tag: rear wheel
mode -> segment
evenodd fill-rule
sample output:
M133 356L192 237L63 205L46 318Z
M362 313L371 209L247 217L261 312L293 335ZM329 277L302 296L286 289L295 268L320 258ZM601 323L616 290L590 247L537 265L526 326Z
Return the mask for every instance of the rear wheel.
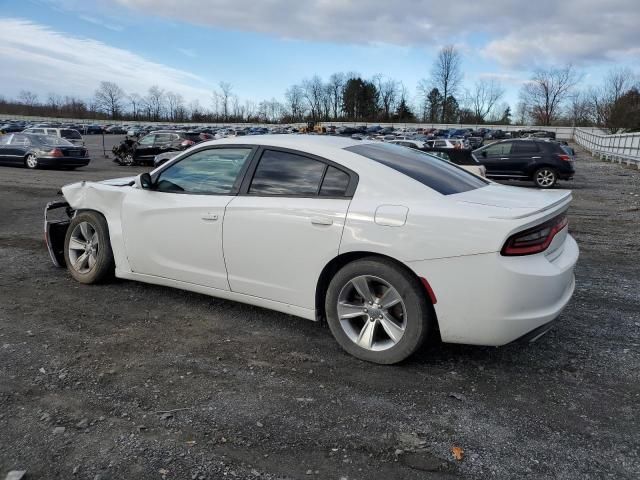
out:
M557 172L553 168L547 167L542 167L535 172L533 178L534 182L538 188L552 188L557 182Z
M113 273L114 265L113 253L110 244L107 223L103 216L96 212L87 211L77 214L72 220L66 233L64 251L67 267L73 277L79 282L88 284L100 282Z
M336 340L347 352L360 359L381 364L392 364L402 361L415 352L422 344L430 331L431 321L431 312L421 285L412 274L391 261L372 257L355 261L345 266L334 276L329 285L326 298L325 307L329 326Z
M39 166L38 160L35 154L29 154L25 159L25 166L30 169L37 169Z

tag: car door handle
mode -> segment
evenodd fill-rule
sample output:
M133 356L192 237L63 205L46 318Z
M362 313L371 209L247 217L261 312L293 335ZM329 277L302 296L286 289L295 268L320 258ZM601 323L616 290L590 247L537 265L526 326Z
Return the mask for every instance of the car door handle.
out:
M535 156L531 157L531 159L540 159L543 157L538 156Z
M200 217L203 219L201 220L210 221L217 221L218 219L218 214L208 213Z
M313 216L315 217L311 217L311 223L314 225L323 225L327 226L333 224L333 220L329 217L319 216Z
M500 160L508 160L508 157L501 157Z

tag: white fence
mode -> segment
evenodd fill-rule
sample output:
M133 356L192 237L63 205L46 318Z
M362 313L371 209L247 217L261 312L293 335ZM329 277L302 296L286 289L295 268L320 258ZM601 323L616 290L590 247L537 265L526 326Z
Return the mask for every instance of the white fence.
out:
M586 129L576 128L573 137L576 142L592 153L592 155L597 156L604 160L632 165L637 165L640 170L640 132L608 135L595 131L597 129Z

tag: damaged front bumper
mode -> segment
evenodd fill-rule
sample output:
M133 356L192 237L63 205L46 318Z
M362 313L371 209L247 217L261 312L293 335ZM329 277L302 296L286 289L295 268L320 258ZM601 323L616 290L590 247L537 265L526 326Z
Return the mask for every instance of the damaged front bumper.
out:
M56 201L47 203L44 212L44 231L47 248L51 259L54 265L58 267L64 267L66 264L64 256L64 246L67 229L74 214L74 210L69 205L66 201ZM66 218L60 215L55 218L50 218L55 216L50 214L52 210L58 210L64 208L65 210Z

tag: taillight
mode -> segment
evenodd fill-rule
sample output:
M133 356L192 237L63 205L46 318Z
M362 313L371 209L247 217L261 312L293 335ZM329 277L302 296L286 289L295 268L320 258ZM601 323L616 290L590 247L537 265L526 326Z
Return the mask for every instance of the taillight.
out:
M55 148L48 152L48 156L55 157L63 157L64 155L61 149L57 148Z
M568 225L568 218L563 214L537 226L512 235L507 241L502 249L501 254L504 256L519 256L540 253L548 248L556 234L558 233Z
M559 154L558 156L560 160L571 162L572 160L572 159L569 155L563 154Z
M191 146L195 144L195 142L191 140L185 140L180 144L183 146Z

